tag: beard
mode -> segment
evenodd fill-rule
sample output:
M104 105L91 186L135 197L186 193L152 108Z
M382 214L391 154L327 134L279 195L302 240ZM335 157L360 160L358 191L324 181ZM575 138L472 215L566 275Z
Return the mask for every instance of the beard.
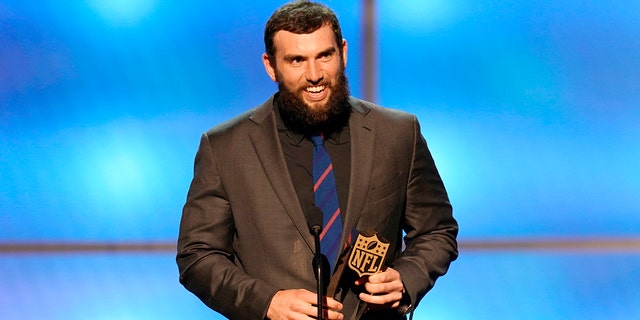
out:
M325 84L331 91L329 98L325 105L318 105L313 108L303 101L301 97L303 88L298 88L295 93L280 82L278 82L279 93L277 98L280 115L286 127L292 131L300 134L307 135L322 133L329 135L334 132L340 131L348 122L351 111L351 107L348 102L349 94L348 82L343 67L334 82L330 82Z

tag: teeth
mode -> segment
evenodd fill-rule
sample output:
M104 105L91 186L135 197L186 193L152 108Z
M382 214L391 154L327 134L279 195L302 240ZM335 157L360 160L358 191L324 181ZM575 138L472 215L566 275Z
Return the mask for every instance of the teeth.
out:
M323 86L315 86L313 87L307 87L306 90L307 92L314 93L318 93L324 90L325 87Z

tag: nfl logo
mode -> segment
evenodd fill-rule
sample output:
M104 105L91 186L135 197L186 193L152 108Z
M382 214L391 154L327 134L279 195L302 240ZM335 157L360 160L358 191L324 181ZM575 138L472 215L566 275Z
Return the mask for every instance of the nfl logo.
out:
M356 272L360 278L365 275L372 275L381 271L382 270L386 255L390 244L379 239L376 233L373 231L371 236L366 236L361 233L359 234L351 251L348 261L349 268Z

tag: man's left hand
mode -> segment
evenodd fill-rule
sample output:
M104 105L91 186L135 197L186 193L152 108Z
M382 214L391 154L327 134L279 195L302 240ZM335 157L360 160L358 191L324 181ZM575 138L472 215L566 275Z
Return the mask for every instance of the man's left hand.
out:
M396 308L399 306L405 290L399 272L398 272L392 268L387 268L384 271L368 277L362 277L356 281L356 285L362 285L363 283L366 292L360 293L359 298L363 301L369 303L372 308L375 305L384 308Z

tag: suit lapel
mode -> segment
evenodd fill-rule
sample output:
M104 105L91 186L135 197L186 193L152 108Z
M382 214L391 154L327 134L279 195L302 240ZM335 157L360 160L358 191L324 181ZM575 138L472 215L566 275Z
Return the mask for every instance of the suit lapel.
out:
M267 177L280 202L281 202L290 218L311 250L315 246L313 237L309 231L307 222L289 173L277 133L277 127L275 119L272 98L257 108L255 113L249 118L258 125L248 133Z
M356 226L360 217L370 183L374 154L375 122L367 114L371 111L356 99L351 98L350 101L353 111L349 121L351 140L351 162L350 185L348 196L347 210L344 221L342 243L346 242L349 234Z
M255 113L249 118L257 125L249 134L252 142L266 175L276 194L290 218L311 250L315 247L314 240L308 229L308 225L302 208L300 204L285 161L277 132L277 128L274 113L272 98L257 108ZM342 239L342 243L346 242L351 230L356 227L366 198L370 182L374 156L375 121L366 115L371 111L359 101L353 98L349 100L353 110L349 122L351 138L351 162L350 185L348 196L347 210L345 214Z

